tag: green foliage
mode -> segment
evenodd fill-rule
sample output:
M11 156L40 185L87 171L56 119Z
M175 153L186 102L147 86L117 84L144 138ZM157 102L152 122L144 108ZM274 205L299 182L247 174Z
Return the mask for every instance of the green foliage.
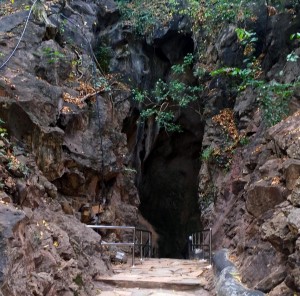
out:
M66 19L62 20L59 24L59 32L62 36L65 32L65 28L67 23L67 20Z
M132 92L133 97L136 102L141 103L145 101L148 96L148 92L146 91L140 91L136 89L133 89Z
M187 68L187 67L192 65L193 63L193 55L192 53L188 53L184 58L184 59L182 64L173 65L171 68L174 73L179 74L183 74Z
M132 90L132 94L135 101L143 104L144 107L141 113L142 118L147 119L145 118L153 117L160 127L165 129L167 131L173 132L181 130L179 126L174 123L175 113L178 108L185 108L192 102L198 99L199 93L204 89L200 86L191 86L177 79L173 79L167 82L160 79L155 84L152 92L142 91L134 89ZM193 54L188 54L184 59L182 64L175 65L171 67L173 74L184 74L186 68L192 64L193 60Z
M136 0L130 1L119 0L118 2L119 10L122 16L124 22L128 25L133 28L133 30L137 35L141 35L149 33L154 29L158 20L159 15L156 16L156 11L160 11L160 8L156 4L157 1L154 1L152 4L147 1ZM165 12L167 18L168 13Z
M196 67L196 68L193 73L193 75L199 79L202 79L205 75L207 71L203 68L201 67Z
M84 280L83 282L82 276L81 274L77 274L75 278L74 277L73 281L77 286L82 287L84 284Z
M290 40L300 39L300 33L298 32L290 35Z
M184 8L178 0L156 0L152 1L136 0L129 1L123 0L118 0L118 6L124 22L125 24L130 26L137 35L151 35L156 28L162 27L168 25L175 15L186 15L190 16L193 20L195 19L199 10L200 5L198 1L193 0L189 0L185 1Z
M201 160L205 161L209 161L212 157L214 152L214 149L210 146L206 148L202 151L201 158Z
M103 76L98 75L96 79L95 77L94 85L96 88L100 88L104 90L103 91L107 92L111 92L112 90L112 88L107 78Z
M211 72L210 74L212 77L220 75L231 76L229 77L235 78L235 83L237 87L237 90L242 91L248 86L255 86L261 83L257 78L260 74L261 70L260 66L256 59L254 55L255 47L254 45L257 40L256 33L240 28L238 28L234 31L236 31L238 39L244 51L244 56L245 56L243 68L233 67L222 67Z
M186 107L190 102L194 101L198 98L198 94L203 88L199 86L190 86L176 79L172 80L169 82L165 82L160 79L156 82L153 94L157 102L172 102L181 107Z
M287 55L286 60L289 62L298 62L296 61L300 58L299 57L293 50L291 53Z
M289 109L289 101L292 96L294 89L299 83L283 84L273 81L272 82L261 85L259 89L259 102L262 108L263 112L263 116L266 123L269 126L275 125L288 115Z
M247 1L234 0L230 1L226 0L209 0L205 1L189 0L184 1L184 5L177 0L155 0L151 1L137 0L118 0L118 6L124 22L125 24L130 26L137 35L145 35L150 34L157 28L168 25L175 16L188 16L192 23L193 30L197 32L200 28L208 33L215 32L227 23L235 23L243 20L252 15L248 7Z
M245 47L244 54L246 56L244 69L237 68L223 67L213 71L210 73L212 77L220 75L228 76L234 78L239 78L236 80L236 86L237 90L241 91L248 87L256 89L259 94L259 103L263 111L263 116L264 120L269 127L279 122L288 115L289 109L288 107L290 99L293 93L294 88L300 83L298 82L289 84L279 83L275 81L268 82L260 78L261 69L259 64L253 53L253 45L257 40L257 39L254 33L238 28L236 31L239 41ZM299 57L293 52L287 56L287 60L293 62L297 61ZM293 34L292 39L296 38L300 38L297 34ZM242 145L242 141L240 138L240 142Z
M248 137L244 136L242 137L240 137L239 142L242 146L248 145L250 141Z
M57 63L59 61L65 58L65 55L63 54L59 51L49 47L45 47L44 49L43 47L43 53L46 57L48 59L48 63L51 64Z
M298 62L296 61L300 58L299 57L293 50L291 53L287 55L286 60L289 62ZM300 33L298 32L290 35L290 40L296 40L300 39Z
M0 138L6 138L7 136L7 129L1 126L2 125L4 124L4 120L3 122L0 118Z
M248 45L247 44L256 42L258 39L255 32L248 31L242 28L236 28L235 32L236 32L239 42L244 45Z
M108 73L110 69L109 70L110 61L112 57L112 50L110 46L108 46L102 45L104 46L100 46L95 52L95 55L98 62L101 68L101 69L104 73Z
M226 0L209 0L207 1L201 1L201 6L200 11L198 14L198 18L203 28L208 32L212 32L216 33L221 27L229 23L236 23L250 17L252 13L250 9L247 6L247 1L234 0L230 1Z
M208 208L210 204L214 202L216 196L217 190L216 186L211 182L210 182L204 192L200 192L199 194L198 201L200 210L203 211Z

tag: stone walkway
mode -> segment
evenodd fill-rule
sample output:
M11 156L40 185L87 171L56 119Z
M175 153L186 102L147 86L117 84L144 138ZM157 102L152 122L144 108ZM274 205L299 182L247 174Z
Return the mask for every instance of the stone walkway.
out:
M213 278L211 266L206 261L192 260L168 259L147 259L138 263L133 267L126 265L114 265L114 274L111 276L104 276L96 278L98 282L97 286L99 294L96 296L151 296L164 296L179 295L184 296L197 295L204 296L215 295L209 291L212 287L211 282Z

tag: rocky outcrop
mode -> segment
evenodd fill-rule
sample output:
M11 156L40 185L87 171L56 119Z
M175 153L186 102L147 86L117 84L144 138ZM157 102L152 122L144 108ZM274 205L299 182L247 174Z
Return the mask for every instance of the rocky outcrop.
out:
M94 40L93 24L98 21L98 13L108 20L113 11L105 0L96 4L79 1L73 1L64 7L57 3L49 3L47 21L37 18L38 8L43 12L46 8L42 2L30 17L22 39L13 56L3 66L1 58L0 100L1 135L0 140L0 170L1 228L0 284L3 295L95 295L96 291L93 287L94 275L110 274L109 262L103 259L100 247L101 236L81 223L81 210L84 205L90 208L86 223L91 223L93 219L108 224L136 224L139 199L133 180L134 175L126 170L128 163L127 156L126 137L122 130L122 124L130 109L128 87L100 72L92 52L92 44ZM8 57L19 39L28 13L23 11L23 3L14 3L8 14L0 17L1 37L1 56ZM122 240L122 234L117 234L113 240ZM15 210L13 204L22 210Z
M273 295L291 295L300 291L298 279L300 275L296 266L299 261L299 252L298 248L299 232L298 218L299 212L298 193L299 172L298 165L299 157L298 128L299 118L297 89L295 89L290 105L290 116L272 127L267 128L263 119L263 114L258 101L259 94L249 87L236 97L233 108L236 118L236 126L239 133L249 138L246 144L235 146L234 154L229 157L221 150L220 154L226 157L229 168L221 165L218 154L203 162L200 170L199 199L200 204L205 204L204 198L210 196L211 204L202 212L204 224L213 228L213 240L215 248L225 247L230 249L230 257L234 260L241 275L242 282L248 286ZM298 77L292 69L298 65L291 63L287 63L285 58L286 46L282 38L286 32L291 32L298 21L298 16L293 17L286 12L275 16L268 16L269 22L266 31L259 29L261 18L257 21L253 28L259 34L265 35L267 42L266 54L263 59L262 65L269 80L276 79L276 74L282 68L285 74L280 78L282 82L292 82ZM203 146L215 148L226 144L226 140L222 142L222 133L227 133L209 119L206 123L203 141ZM228 46L228 51L233 50L232 34L229 29L221 39L224 47L218 47L218 53L221 64L225 56L221 52ZM282 34L272 30L279 27L279 23L284 24L282 28ZM209 102L206 106L209 110L216 107ZM271 54L275 48L281 48L281 54L277 50L275 55ZM213 184L213 190L208 190ZM221 106L219 110L225 107Z
M51 36L47 35L47 26L31 17L22 40L22 44L18 48L21 52L25 47L24 55L15 54L2 69L1 91L8 96L1 96L0 116L4 122L10 136L34 154L36 163L47 179L57 188L59 195L69 200L77 212L84 203L103 203L104 207L111 202L110 197L122 203L122 199L128 199L134 210L138 204L138 197L134 186L125 170L127 149L125 136L122 132L122 124L129 111L128 92L124 85L123 90L114 89L116 81L108 80L101 74L92 72L97 69L92 50L93 37L92 24L97 22L99 13L107 19L114 9L108 9L107 3L103 2L96 4L76 1L64 8L57 5L49 6L52 16L48 18L56 27L56 33ZM3 30L1 50L5 57L10 53L20 33L14 26L0 25ZM10 22L22 25L24 20L23 12L16 12L1 19L1 25ZM116 218L122 223L136 223L137 215L124 217L121 210L117 212L122 216ZM110 90L109 96L103 89L105 83ZM14 38L7 37L10 33ZM14 88L10 85L14 81ZM83 20L85 25L81 26Z
M0 210L6 213L0 217L7 218L6 223L2 232L3 241L8 240L4 248L2 247L3 254L6 254L4 268L2 263L1 269L5 276L1 278L1 290L4 295L17 295L21 293L25 295L33 295L39 293L53 295L67 295L67 293L76 293L84 295L94 295L92 281L94 276L106 274L110 272L108 265L101 259L100 240L100 236L93 231L88 229L82 224L80 225L75 217L70 215L64 215L58 202L54 201L46 202L41 199L38 208L33 211L28 208L23 208L23 211L12 209L10 205L2 205ZM7 215L14 215L14 220ZM25 292L23 287L27 287Z

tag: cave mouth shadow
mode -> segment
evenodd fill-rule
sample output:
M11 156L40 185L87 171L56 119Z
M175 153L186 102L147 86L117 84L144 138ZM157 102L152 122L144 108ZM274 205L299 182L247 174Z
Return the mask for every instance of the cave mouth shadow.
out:
M166 258L182 258L186 257L187 242L189 234L201 230L201 214L198 203L198 178L201 162L199 157L201 148L201 139L197 138L192 134L187 132L185 133L177 134L167 138L162 136L156 142L156 144L144 163L141 176L141 181L138 186L141 203L139 209L141 213L151 224L159 235L158 245L159 247L159 256Z

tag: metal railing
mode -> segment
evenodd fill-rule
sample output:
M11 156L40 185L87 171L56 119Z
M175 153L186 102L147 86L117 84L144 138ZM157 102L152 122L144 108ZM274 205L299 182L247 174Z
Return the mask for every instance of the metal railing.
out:
M212 229L210 228L211 229L206 229L192 233L189 237L189 258L191 258L194 254L194 257L196 253L199 249L199 253L202 258L200 259L208 259L209 262L212 263Z
M136 233L136 238L139 238L135 241L135 245L139 247L140 255L140 259L142 260L147 257L150 258L153 256L152 247L152 234L150 231L138 228L135 229ZM146 234L146 239L144 236L144 234Z
M119 226L97 225L85 225L89 228L96 229L106 229L119 230L117 229L124 230L128 230L132 231L132 240L128 242L110 242L100 241L101 245L106 246L130 246L132 250L132 266L134 266L135 260L135 255L136 247L137 247L140 253L140 260L143 260L144 257L151 257L152 255L152 233L149 231L142 229L137 228L133 226ZM144 244L143 240L144 241L145 240L144 235L145 233L147 238Z

